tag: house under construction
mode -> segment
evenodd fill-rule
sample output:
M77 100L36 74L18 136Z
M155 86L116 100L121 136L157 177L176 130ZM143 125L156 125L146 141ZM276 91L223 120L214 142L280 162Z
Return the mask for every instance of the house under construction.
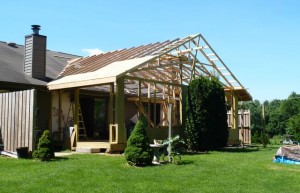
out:
M61 137L68 127L69 138L67 144L78 150L98 151L104 149L111 152L125 150L127 139L130 133L131 123L135 121L141 114L147 119L148 127L147 131L150 139L163 139L167 137L167 127L169 123L169 105L172 104L172 121L173 133L179 134L183 132L185 101L186 87L192 80L201 76L218 78L224 87L227 102L230 103L231 109L229 115L229 144L239 144L241 140L239 124L238 102L252 100L251 96L245 88L200 33L180 39L171 40L125 49L117 50L88 57L82 57L71 60L57 78L46 85L51 92L51 114L50 129ZM246 135L250 136L249 128ZM250 137L246 141L250 141Z

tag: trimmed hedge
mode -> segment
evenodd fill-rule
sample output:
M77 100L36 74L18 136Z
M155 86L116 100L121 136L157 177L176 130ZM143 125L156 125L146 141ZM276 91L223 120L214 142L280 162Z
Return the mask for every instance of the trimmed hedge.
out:
M203 77L201 77L192 81L188 87L187 95L186 114L186 121L185 132L189 149L196 151L205 151L210 150L219 149L227 145L228 136L227 113L226 105L225 100L225 94L224 89L220 82L216 79L210 79Z

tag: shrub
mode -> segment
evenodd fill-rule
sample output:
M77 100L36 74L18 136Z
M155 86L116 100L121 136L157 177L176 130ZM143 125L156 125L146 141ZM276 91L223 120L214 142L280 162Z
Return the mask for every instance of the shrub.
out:
M144 165L151 165L153 157L153 151L149 144L149 141L143 122L139 120L135 126L128 140L126 149L125 150L125 158L127 161L129 165L143 166Z
M270 138L271 137L267 134L263 135L262 131L256 131L252 134L251 141L253 143L257 143L264 144L266 145L271 143Z
M270 144L275 145L281 145L283 140L283 137L280 135L274 135L270 140Z
M252 143L261 143L261 137L259 133L259 131L255 131L252 135L251 139Z
M48 130L46 130L42 133L44 134L40 137L37 149L33 153L33 158L40 159L43 161L47 161L53 158L54 158L54 152L52 142L50 136L50 134Z

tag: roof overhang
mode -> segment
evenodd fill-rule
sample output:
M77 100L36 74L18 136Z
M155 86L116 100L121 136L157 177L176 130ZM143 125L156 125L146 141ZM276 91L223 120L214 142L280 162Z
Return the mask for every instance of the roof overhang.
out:
M236 95L238 96L238 100L241 101L251 101L252 99L252 97L246 89L242 89L243 88L239 89L225 89L226 94L227 93L230 93L231 95L232 92Z
M53 81L47 84L49 90L53 90L70 88L81 87L93 86L107 84L115 82L119 76L125 73L129 70L138 66L154 58L156 56L145 56L147 57L138 58L127 60L122 61L114 62L96 71L79 74L71 75L63 77L59 79Z

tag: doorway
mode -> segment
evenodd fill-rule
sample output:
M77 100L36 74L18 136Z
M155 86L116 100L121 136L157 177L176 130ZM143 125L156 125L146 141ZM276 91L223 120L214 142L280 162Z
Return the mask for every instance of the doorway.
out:
M94 108L94 134L93 132L94 137L99 139L102 140L109 140L109 136L108 119L108 109L107 107L108 103L106 98L101 98L99 99L95 99Z
M80 97L80 103L82 111L83 120L84 122L87 135L88 141L105 141L109 140L108 116L107 104L109 99L105 98Z

